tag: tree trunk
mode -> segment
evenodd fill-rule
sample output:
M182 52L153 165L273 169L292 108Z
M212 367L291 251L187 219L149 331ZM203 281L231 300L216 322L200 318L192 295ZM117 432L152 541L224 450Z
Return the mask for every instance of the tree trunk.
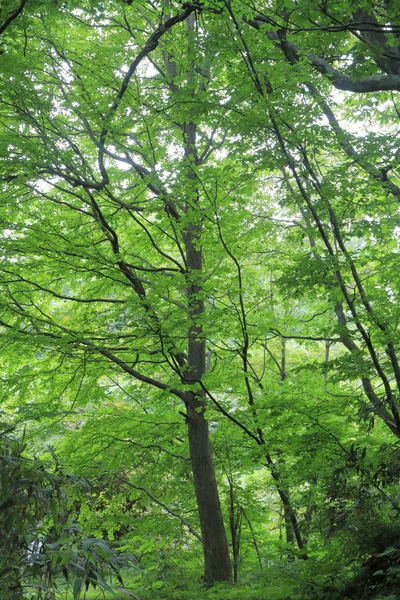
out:
M187 403L187 419L189 443L194 485L197 500L203 545L205 566L205 581L208 585L218 581L229 581L231 574L229 551L216 482L209 440L208 423L204 415L204 402L196 398L193 393Z
M203 541L205 565L205 581L208 585L218 581L229 581L231 576L229 549L223 520L209 439L208 423L205 417L206 402L204 391L199 384L206 371L206 346L202 323L205 311L202 284L203 259L201 241L202 225L198 210L199 196L195 183L195 175L190 165L196 165L196 125L191 122L184 124L185 155L188 160L187 180L188 184L188 199L186 206L187 225L183 233L187 268L187 285L186 290L189 322L188 333L188 356L185 371L185 379L187 383L193 382L199 389L195 392L188 392L186 402L189 445L195 491L198 505L200 525Z
M241 533L243 511L236 498L233 476L230 468L227 475L229 487L229 520L232 544L232 556L233 578L233 582L237 584L239 577L240 551Z
M219 498L209 440L208 423L204 415L206 403L204 396L204 392L201 388L196 392L188 392L186 404L189 445L195 491L198 505L200 525L203 541L205 568L205 582L209 584L219 581L230 580L231 573L229 551ZM190 225L185 235L186 257L189 270L189 283L187 290L190 323L188 335L188 358L185 376L187 382L199 383L205 372L205 341L201 323L199 321L204 312L204 302L201 297L202 290L197 279L201 275L202 261L202 255L201 248L197 245L199 238L199 225Z
M284 510L284 517L286 536L286 543L290 545L296 542L299 550L303 550L304 544L301 533L296 513L290 502L289 489L282 489L279 474L275 469L271 472L276 482L278 492L282 502ZM286 340L282 337L281 356L281 386L287 377L286 346ZM303 558L307 558L306 553L300 557ZM294 558L290 554L289 558ZM267 461L269 462L268 456Z
M291 507L287 501L283 507L284 509L284 518L286 538L286 545L293 545L296 541L293 528L291 517ZM287 492L284 492L286 496L287 496Z
M299 550L304 550L304 545L296 513L291 504L288 492L283 489L279 472L278 472L270 454L267 454L266 457L268 466L269 466L271 474L275 482L278 493L283 505L285 524L290 522L292 526L292 531ZM308 558L307 554L304 554L298 557L306 560Z

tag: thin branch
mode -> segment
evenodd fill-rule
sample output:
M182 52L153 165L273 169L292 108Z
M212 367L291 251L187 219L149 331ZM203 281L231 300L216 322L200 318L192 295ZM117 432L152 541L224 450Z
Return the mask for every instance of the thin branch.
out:
M190 462L190 458L172 452L155 443L145 445L140 443L136 441L131 438L120 438L111 434L104 433L100 433L99 436L108 437L116 441L127 443L131 444L138 447L142 449L149 449L154 448L159 450L167 454L172 457L177 458L184 461Z
M81 298L70 296L63 295L56 292L37 283L27 279L18 274L12 272L4 269L2 271L16 278L16 281L20 281L28 284L33 286L39 290L46 292L57 298L68 300L80 303L93 303L97 302L106 303L115 303L124 304L125 300L106 298ZM5 282L9 284L9 281Z
M109 181L104 162L104 150L109 130L110 124L128 88L131 79L141 62L152 52L157 48L162 37L166 33L176 24L186 20L191 14L197 10L201 10L201 5L193 3L186 3L182 12L169 19L163 23L150 35L142 49L131 64L124 77L117 95L108 112L99 140L98 164L102 179L102 185L107 185Z
M272 328L270 331L277 333L281 338L286 339L295 339L315 341L326 341L334 343L338 343L342 341L341 338L337 337L338 338L319 336L311 336L289 335L285 335L275 328Z
M126 484L127 486L137 490L142 491L154 502L158 505L162 507L167 513L179 519L186 527L193 536L203 545L203 540L190 523L181 515L167 506L165 503L158 499L150 492L144 486L140 486L133 484L123 477L109 470L99 466L95 466L89 465L88 468L99 469L111 475L120 481Z

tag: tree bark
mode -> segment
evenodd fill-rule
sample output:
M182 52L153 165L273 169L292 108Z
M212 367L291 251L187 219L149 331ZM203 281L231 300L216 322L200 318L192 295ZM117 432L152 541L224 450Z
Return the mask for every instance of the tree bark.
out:
M208 423L205 417L206 403L204 390L200 386L197 391L188 392L186 402L188 435L194 485L198 506L200 525L203 542L205 569L205 581L208 585L218 581L229 581L231 577L230 556L220 503L209 439ZM186 291L188 306L188 357L185 372L186 383L198 384L206 372L206 344L201 320L205 311L202 286L202 278L203 260L201 242L202 225L198 209L199 195L195 185L195 175L192 167L196 162L196 125L191 122L184 124L185 144L185 155L188 160L187 176L189 197L186 206L187 225L183 233L187 268L187 282Z
M203 545L205 569L204 577L207 584L211 584L220 581L230 581L231 571L228 545L223 520L209 441L208 423L204 415L204 402L198 399L194 394L190 393L187 404L187 415L188 435L194 485L197 500Z
M287 545L293 545L296 541L293 528L291 517L291 507L289 502L285 502L284 507L284 521L285 525L286 541ZM288 495L287 491L283 491L285 495L288 499Z

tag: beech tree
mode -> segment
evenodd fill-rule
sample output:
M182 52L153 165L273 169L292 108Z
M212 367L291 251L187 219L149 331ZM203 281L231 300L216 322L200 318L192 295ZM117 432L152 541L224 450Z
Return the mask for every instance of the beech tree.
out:
M202 90L202 75L194 82L196 49L192 49L195 4L172 16L158 15L159 24L150 24L136 56L124 73L124 62L116 75L114 63L107 65L111 79L104 89L108 96L100 110L96 107L93 116L75 104L71 90L76 87L86 102L99 104L90 94L99 81L86 80L88 73L75 52L69 54L52 39L43 69L53 79L58 91L49 100L50 113L26 110L21 104L14 107L28 114L23 136L28 143L31 134L44 140L38 164L47 191L36 184L29 184L28 196L42 202L45 197L53 206L49 221L42 212L40 229L47 236L44 264L54 270L51 229L58 243L63 238L68 246L60 250L64 258L56 267L59 273L43 284L37 280L36 274L28 275L29 265L38 258L31 242L24 236L34 253L26 264L22 257L3 271L6 285L17 279L31 298L28 305L16 298L15 310L26 324L21 327L27 334L47 338L66 349L75 347L81 356L99 355L139 381L171 393L183 401L185 407L194 482L197 497L205 558L205 577L208 582L230 578L229 555L209 446L207 423L204 416L204 392L198 385L206 370L203 325L201 222L195 171L213 150L213 138L206 137L199 152L196 145L196 126L189 113L174 125L182 142L183 154L175 168L181 179L176 186L163 182L156 168L170 169L157 158L168 158L168 152L179 152L175 132L159 130L155 122L147 130L146 107L140 105L137 124L127 129L126 119L131 120L132 99L120 106L130 90L131 80L143 61L159 44L159 39L182 21L188 30L177 38L193 56L188 68L175 72L168 47L164 51L164 69L164 93L179 94L181 88L173 79L179 74L185 78L184 94L191 98ZM55 307L53 297L84 306L75 325L62 325L52 316ZM179 335L164 327L175 304L179 308ZM88 281L83 281L80 272L88 251L96 261ZM157 373L135 368L148 361L167 372L167 381L158 378ZM92 27L92 17L77 8L75 18L82 28ZM127 24L121 50L130 41L137 47L136 33ZM124 171L118 169L117 164L128 165L136 182L129 185ZM30 218L33 203L17 229L25 228ZM99 306L97 324L86 307ZM12 217L10 239L18 238L16 223ZM89 288L102 292L95 298L84 289L90 280ZM65 279L67 269L72 271L75 281ZM3 327L14 328L12 321L3 320ZM93 167L96 161L100 176L96 178ZM78 238L71 239L71 228L78 232ZM143 75L136 78L136 85L142 86ZM40 298L39 306L32 296L38 293ZM38 232L37 223L32 223L32 231ZM108 305L120 308L117 312L108 309ZM114 147L109 148L112 129ZM90 323L89 330L77 324ZM170 288L171 276L177 284Z
M269 475L280 508L291 560L294 545L300 558L309 558L308 542L317 528L310 492L323 495L333 473L323 447L332 443L341 461L355 465L377 495L383 490L363 463L362 443L376 450L377 440L365 442L364 422L378 425L377 439L400 437L398 337L398 204L399 190L396 95L400 80L398 8L392 2L275 2L268 4L230 0L195 3L104 0L72 3L36 2L7 3L0 14L2 96L0 105L1 215L1 330L5 364L4 387L10 412L17 405L24 419L63 418L89 439L104 413L103 397L128 398L134 410L160 423L159 438L135 439L117 422L104 436L146 450L157 449L171 457L190 461L200 531L181 514L177 518L203 547L206 583L231 579L231 569L226 524L230 527L235 582L239 572L238 530L242 517L234 465L241 462L236 446L245 445L247 461ZM317 445L316 460L326 464L317 471L307 461L307 438ZM125 483L157 500L147 487L122 474ZM230 489L227 521L217 487ZM211 419L215 457L211 451L209 424ZM80 421L71 416L77 408L85 415ZM220 448L234 444L223 459ZM398 512L394 494L387 503ZM338 425L339 414L345 415L346 424Z

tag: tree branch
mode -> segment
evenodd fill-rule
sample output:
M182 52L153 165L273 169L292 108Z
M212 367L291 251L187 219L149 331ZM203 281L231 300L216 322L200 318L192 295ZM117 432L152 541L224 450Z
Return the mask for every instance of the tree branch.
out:
M170 18L159 26L148 38L144 46L137 56L131 64L123 79L121 86L114 101L111 106L105 119L105 123L99 138L98 164L102 179L103 186L109 183L108 175L104 163L104 150L110 124L128 88L130 80L135 73L137 68L144 58L158 47L161 38L166 33L176 24L186 20L191 14L197 10L201 10L200 4L188 4L183 5L184 9L181 13Z
M285 49L293 55L298 62L302 58L307 58L315 70L327 77L335 88L356 93L373 93L381 91L400 91L400 75L390 74L371 76L361 79L355 80L350 76L339 71L333 67L324 59L312 53L305 53L295 44L287 40L282 40L277 31L267 31L266 35L274 44L282 50L284 45ZM246 20L247 24L258 30L266 23L259 15L254 19L250 20Z
M138 442L130 438L120 438L111 434L103 433L98 435L104 437L108 437L116 441L127 443L131 444L138 447L142 449L149 449L154 448L159 450L167 454L172 457L177 458L184 461L190 462L190 458L172 452L155 443L145 445Z
M4 32L11 23L20 15L24 8L27 0L21 0L20 4L19 5L16 10L9 12L10 15L2 25L0 25L0 35L4 33Z
M186 527L195 538L203 545L203 541L201 537L195 530L189 522L181 515L175 511L171 509L163 502L155 497L147 488L133 484L123 477L107 469L97 466L91 466L90 464L89 468L99 469L111 475L120 481L126 484L127 486L137 490L142 491L154 502L163 508L169 514L179 519Z

